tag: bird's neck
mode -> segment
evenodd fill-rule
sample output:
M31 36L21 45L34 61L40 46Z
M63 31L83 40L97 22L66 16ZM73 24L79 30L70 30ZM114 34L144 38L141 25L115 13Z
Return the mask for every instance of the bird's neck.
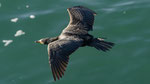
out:
M48 45L48 44L57 40L58 40L58 37L51 37L53 38L48 38L45 44Z

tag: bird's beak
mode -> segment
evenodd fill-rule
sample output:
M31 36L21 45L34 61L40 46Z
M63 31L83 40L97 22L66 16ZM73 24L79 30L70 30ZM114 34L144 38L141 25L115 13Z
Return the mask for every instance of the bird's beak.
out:
M39 40L37 41L34 42L36 43L45 44L41 41Z

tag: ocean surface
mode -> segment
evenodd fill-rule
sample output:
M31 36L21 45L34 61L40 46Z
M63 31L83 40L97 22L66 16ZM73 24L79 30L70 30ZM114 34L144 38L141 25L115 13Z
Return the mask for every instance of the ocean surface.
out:
M0 84L150 84L150 0L0 0ZM46 37L51 37L58 36L64 28L68 25L69 17L66 9L75 5L80 5L85 6L97 12L95 19L94 29L89 33L97 37L104 37L108 41L114 42L116 44L111 51L107 52L102 52L90 47L83 47L79 49L74 53L70 57L69 64L65 73L65 74L61 80L53 81L51 70L48 61L47 46L34 43L34 41ZM20 30L21 32L16 33ZM10 41L7 43L5 42Z

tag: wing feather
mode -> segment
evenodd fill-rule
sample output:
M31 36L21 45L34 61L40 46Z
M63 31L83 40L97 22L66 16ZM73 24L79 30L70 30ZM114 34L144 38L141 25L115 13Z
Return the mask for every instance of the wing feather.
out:
M51 68L54 80L56 81L56 76L55 71L53 65L51 65Z
M48 44L48 49L49 61L51 68L54 80L56 81L57 78L58 80L64 75L64 71L65 71L69 61L69 55L72 53L82 45L82 40L68 40L62 39L64 40L58 40L54 42Z
M75 6L71 8L69 8L67 9L70 17L70 21L68 26L66 27L71 28L73 27L69 27L73 25L74 27L76 25L78 29L79 27L82 31L83 30L89 31L93 29L94 18L94 14L95 15L97 14L92 10L82 6Z

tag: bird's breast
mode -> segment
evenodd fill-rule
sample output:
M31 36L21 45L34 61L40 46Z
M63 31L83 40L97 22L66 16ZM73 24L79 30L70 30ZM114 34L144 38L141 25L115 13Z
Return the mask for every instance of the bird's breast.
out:
M59 37L59 39L72 40L79 40L80 38L80 40L82 39L77 36L73 35L68 34L70 35L62 33Z
M59 39L64 39L69 37L63 34L62 33L59 37Z

